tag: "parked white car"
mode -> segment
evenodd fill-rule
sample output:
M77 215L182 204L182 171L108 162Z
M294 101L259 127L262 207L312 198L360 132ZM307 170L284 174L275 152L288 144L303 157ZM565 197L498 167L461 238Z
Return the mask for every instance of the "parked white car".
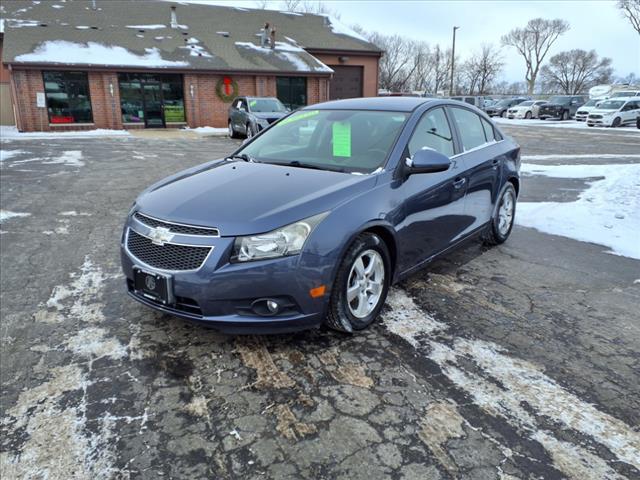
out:
M506 116L510 119L526 119L537 118L540 106L548 102L544 100L528 100L530 101L525 101L509 109Z
M589 114L592 111L597 107L597 105L604 101L603 99L591 99L577 110L575 116L575 120L581 122L586 121Z
M637 119L640 114L640 97L621 97L619 98L612 98L604 101L598 105L598 107L590 112L587 118L587 124L589 127L598 126L604 126L617 127L626 124L636 123Z

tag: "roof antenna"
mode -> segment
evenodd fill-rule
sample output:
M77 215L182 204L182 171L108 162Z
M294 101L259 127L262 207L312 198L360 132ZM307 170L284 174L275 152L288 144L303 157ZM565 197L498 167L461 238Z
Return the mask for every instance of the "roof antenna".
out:
M176 6L171 6L171 28L176 29L178 28L178 25L176 11Z

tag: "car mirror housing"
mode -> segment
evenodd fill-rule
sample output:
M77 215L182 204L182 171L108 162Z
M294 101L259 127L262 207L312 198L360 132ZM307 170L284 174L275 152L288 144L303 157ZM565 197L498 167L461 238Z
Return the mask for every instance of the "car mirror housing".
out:
M408 174L432 173L445 171L449 169L451 163L450 158L441 153L429 148L423 148L415 152L412 158L406 160L406 163Z

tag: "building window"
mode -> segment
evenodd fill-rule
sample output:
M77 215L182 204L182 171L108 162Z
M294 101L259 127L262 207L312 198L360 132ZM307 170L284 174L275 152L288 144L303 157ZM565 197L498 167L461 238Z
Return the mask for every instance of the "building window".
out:
M183 85L182 75L129 73L118 73L122 116L123 123L139 123L149 127L161 127L169 123L185 123L185 115Z
M306 77L277 77L276 83L277 89L277 98L287 107L293 110L307 105L307 81Z
M88 77L86 72L50 72L43 72L43 75L49 120L50 124L92 123L92 111L89 93Z

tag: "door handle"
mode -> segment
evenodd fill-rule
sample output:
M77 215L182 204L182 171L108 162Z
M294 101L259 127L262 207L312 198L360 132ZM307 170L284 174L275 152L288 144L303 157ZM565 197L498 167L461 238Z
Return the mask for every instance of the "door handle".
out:
M462 188L465 184L466 182L466 178L462 177L463 178L458 177L454 180L453 184L454 188L458 189Z

